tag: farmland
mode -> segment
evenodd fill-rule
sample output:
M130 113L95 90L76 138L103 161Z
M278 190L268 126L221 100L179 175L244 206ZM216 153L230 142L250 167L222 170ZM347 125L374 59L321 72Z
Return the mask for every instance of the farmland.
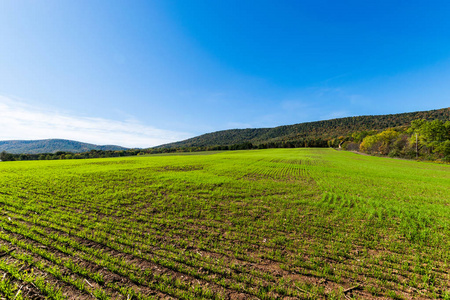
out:
M0 162L0 298L19 299L256 299L450 299L450 166L367 156L327 149L272 149L215 153L208 155L174 155L81 160Z

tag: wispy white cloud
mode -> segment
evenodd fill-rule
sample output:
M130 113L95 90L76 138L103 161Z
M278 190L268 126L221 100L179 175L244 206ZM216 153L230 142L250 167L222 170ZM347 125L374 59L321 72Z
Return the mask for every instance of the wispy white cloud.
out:
M230 129L241 128L239 129L248 128L253 128L255 127L251 125L253 124L248 123L236 122L228 122L226 127Z
M321 119L324 120L332 119L341 118L347 117L351 115L348 111L333 111L327 114L322 116Z
M301 122L322 120L346 117L354 115L352 111L363 111L372 105L372 100L368 97L362 94L356 93L350 89L343 87L310 87L296 92L286 99L281 102L281 108L287 116L297 116Z
M165 130L147 126L136 120L129 118L123 121L92 117L83 117L60 112L56 110L43 109L29 105L22 101L0 96L0 140L27 140L57 138L68 139L91 143L104 145L108 144L119 145L127 147L149 147L181 140L190 137L188 133Z

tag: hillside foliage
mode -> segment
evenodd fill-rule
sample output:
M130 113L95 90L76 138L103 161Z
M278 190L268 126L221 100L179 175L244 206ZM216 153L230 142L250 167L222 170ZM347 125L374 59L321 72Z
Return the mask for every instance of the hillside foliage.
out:
M344 149L353 150L359 150L370 154L387 155L392 157L413 158L423 158L432 160L439 159L450 162L450 121L444 122L440 120L427 121L424 119L419 119L413 121L409 127L390 128L384 131L367 135L360 143L354 136L358 136L359 133L355 133L348 137L348 141L344 143Z
M337 145L343 141L338 138L350 134L348 133L370 131L377 130L378 131L401 126L409 126L411 122L418 119L433 120L440 120L445 121L450 120L450 108L444 108L442 109L407 113L372 116L361 116L303 123L272 128L242 129L235 129L213 132L179 142L163 145L155 148L160 149L189 149L194 150L199 149L206 150L210 149L219 150L223 150L227 149L231 146L241 145L245 143L251 143L259 148L296 147L324 147Z

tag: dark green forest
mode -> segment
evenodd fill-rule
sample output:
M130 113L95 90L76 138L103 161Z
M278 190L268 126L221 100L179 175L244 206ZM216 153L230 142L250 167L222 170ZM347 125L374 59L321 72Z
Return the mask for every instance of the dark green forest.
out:
M329 142L354 132L376 130L378 131L403 126L409 126L413 120L421 119L430 120L438 120L445 121L450 120L450 108L444 108L442 109L407 113L383 115L371 116L363 116L351 117L281 126L273 128L241 129L224 130L206 134L182 141L156 147L156 149L200 149L207 150L211 149L218 150L231 147L237 148L241 147L245 148L244 144L249 143L259 148L290 147L326 147L330 145ZM331 145L335 146L334 141Z

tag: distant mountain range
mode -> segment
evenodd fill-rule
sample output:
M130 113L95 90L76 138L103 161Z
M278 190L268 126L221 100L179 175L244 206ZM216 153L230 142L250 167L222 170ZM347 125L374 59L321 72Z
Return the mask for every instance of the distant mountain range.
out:
M112 145L98 145L80 142L71 140L57 139L46 139L44 140L18 140L0 141L0 152L5 151L9 153L18 154L31 154L50 153L54 153L60 151L78 153L83 152L87 152L91 150L110 150L114 151L119 150L127 150L128 148Z
M304 140L312 140L317 139L328 140L354 132L366 130L382 130L394 127L410 125L412 120L421 119L431 120L438 119L445 121L450 120L450 108L444 108L435 110L395 114L362 116L350 117L282 126L271 128L237 129L226 130L209 133L185 140L159 146L154 148L169 148L202 147L227 146L249 142L254 145L285 142L294 142Z

